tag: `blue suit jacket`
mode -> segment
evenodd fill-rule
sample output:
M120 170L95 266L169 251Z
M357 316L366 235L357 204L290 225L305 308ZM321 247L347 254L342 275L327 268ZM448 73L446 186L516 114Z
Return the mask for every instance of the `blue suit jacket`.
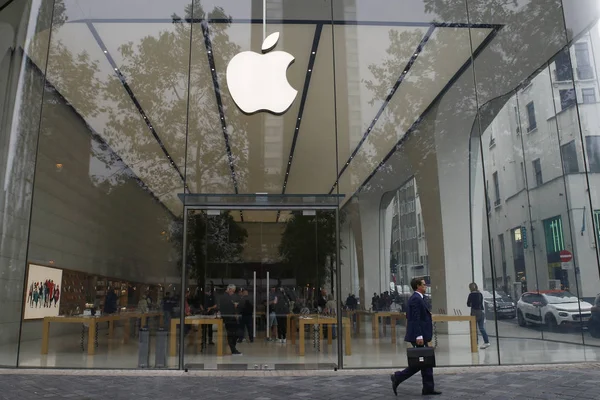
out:
M432 316L430 311L427 306L425 301L419 293L414 292L408 302L408 308L406 317L407 321L407 326L405 338L406 343L407 342L415 343L418 336L423 336L425 343L431 342L433 333Z

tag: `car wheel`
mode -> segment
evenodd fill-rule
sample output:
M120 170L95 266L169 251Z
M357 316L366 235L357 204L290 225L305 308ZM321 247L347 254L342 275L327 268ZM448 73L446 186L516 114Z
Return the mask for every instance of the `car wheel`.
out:
M558 330L558 326L556 318L551 314L547 314L545 320L546 320L546 324L549 331L554 332Z
M528 324L527 323L521 311L522 310L518 310L517 312L517 316L518 324L519 326L524 327Z

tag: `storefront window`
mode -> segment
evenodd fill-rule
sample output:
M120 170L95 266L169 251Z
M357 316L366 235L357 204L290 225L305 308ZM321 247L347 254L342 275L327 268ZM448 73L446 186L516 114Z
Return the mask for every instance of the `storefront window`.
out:
M600 12L557 0L526 1L518 5L485 1L373 0L162 1L146 0L143 7L113 0L0 1L0 124L5 195L0 207L5 218L0 249L0 275L14 311L1 318L2 365L27 367L240 369L397 367L405 360L404 319L413 277L426 280L426 299L433 314L438 365L512 364L579 361L597 356L578 311L566 317L529 301L562 290L585 303L599 292L597 205L600 163L595 54L600 53L597 22ZM472 281L483 290L491 348L478 349L466 301Z

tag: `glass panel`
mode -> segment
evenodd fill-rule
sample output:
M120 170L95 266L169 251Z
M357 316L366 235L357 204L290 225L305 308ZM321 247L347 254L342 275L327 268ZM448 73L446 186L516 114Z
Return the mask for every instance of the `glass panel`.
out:
M180 317L181 308L163 300L167 292L180 298L180 271L183 207L176 195L184 190L183 174L187 117L186 113L191 25L177 18L186 15L189 1L177 0L172 2L148 1L143 8L117 1L56 1L55 18L50 45L35 180L31 228L28 252L28 289L35 299L35 289L45 300L26 309L21 340L20 365L31 367L107 368L179 367L178 356L169 357L170 345L167 331L157 329ZM45 67L45 58L31 54L31 63L41 70ZM48 35L48 31L38 34L40 39ZM52 295L60 300L51 305Z
M600 245L598 210L600 210L600 142L598 134L600 126L596 96L598 85L597 79L599 70L598 59L600 52L600 33L598 19L600 15L600 9L597 2L587 2L576 7L568 2L564 1L567 30L573 39L570 48L572 66L576 79L572 87L576 90L577 94L581 93L583 98L569 119L561 123L565 133L573 137L581 167L581 173L568 175L566 179L566 188L569 198L571 210L569 214L572 221L573 241L572 248L567 247L573 253L573 258L564 272L570 279L570 292L580 299L580 319L584 328L582 332L586 360L600 360L600 352L597 347L600 343L600 299L598 295L600 283L599 243Z
M38 56L44 60L48 49L48 34L52 21L51 3L40 1L2 1L0 7L0 162L2 195L0 202L0 217L2 221L0 253L0 279L2 291L0 299L6 308L0 317L0 366L17 367L17 353L22 315L24 286L28 231L32 197L31 193L42 102L45 65L38 68L30 62L30 58Z
M498 354L501 363L552 362L583 359L581 332L577 327L555 329L556 324L575 322L574 313L556 310L547 298L552 290L577 290L574 272L560 262L560 250L573 250L578 237L573 216L572 192L568 188L569 177L578 175L577 140L570 145L578 121L574 118L577 93L572 85L577 76L571 68L572 51L567 47L567 32L564 27L565 10L561 1L524 2L518 11L507 4L490 7L489 2L468 0L470 22L484 22L490 15L503 16L504 25L494 40L495 45L485 49L475 61L475 72L481 120L479 128L483 153L485 181L492 181L492 174L497 173L503 195L500 204L488 211L487 220L491 238L504 240L499 246L490 240L491 261L484 260L485 279L487 324L488 331L498 342ZM495 137L495 146L487 146L491 137ZM500 83L496 78L500 75L507 78Z
M335 145L332 33L330 28L331 10L330 1L267 0L265 37L279 32L279 38L273 50L261 52L263 41L263 1L253 1L243 5L238 2L222 0L214 2L215 6L199 5L194 23L195 36L191 54L190 129L187 169L189 187L192 193L236 194L242 193L297 194L328 194L336 180ZM287 79L290 85L282 100L272 90L276 87L269 69L278 59L283 60L282 70L287 67ZM278 71L278 77L285 88L283 71ZM272 213L270 222L277 222L277 213ZM273 112L256 112L265 108ZM253 76L264 73L262 78ZM284 103L276 105L278 99Z
M337 364L338 329L335 318L337 309L334 293L335 223L335 212L310 210L302 211L281 211L282 219L277 223L261 221L261 215L268 219L270 211L254 211L254 221L237 222L232 215L244 214L244 210L226 211L208 210L204 211L190 211L188 218L187 242L188 246L186 263L190 283L186 293L189 310L185 331L185 367L192 369L250 369L331 368ZM328 324L317 328L317 321ZM329 331L324 326L332 327L330 340Z
M496 235L510 228L515 282L510 294L512 304L516 303L516 320L499 320L503 306L496 302L496 330L502 339L502 363L518 363L526 357L530 361L545 362L573 361L587 359L586 351L581 345L586 338L586 327L591 305L584 295L585 286L580 278L581 270L577 265L579 255L583 260L587 252L581 243L585 228L580 224L585 221L586 199L580 196L585 192L585 178L579 173L581 142L575 96L577 85L559 78L559 69L565 69L565 54L570 55L573 49L567 46L539 72L525 79L517 90L501 103L502 109L484 132L482 140L488 135L498 135L497 129L504 129L506 133L493 149L484 152L484 158L501 170L500 179L508 185L508 196L501 206L489 215L490 231ZM522 161L525 167L526 181L525 191L514 183L514 177L522 172L515 166ZM524 134L521 126L531 125L532 103L540 122L534 130L529 129ZM500 268L495 261L494 266L496 275L503 278L512 275L513 268ZM511 123L511 113L514 106L518 109L516 124ZM493 254L495 260L505 259L495 248ZM514 307L509 313L514 318ZM510 351L513 346L519 353ZM495 279L497 288L500 279ZM555 350L548 354L549 347Z
M473 280L469 221L469 166L463 162L468 156L470 131L476 111L473 75L468 71L473 49L485 48L495 29L488 23L469 27L465 3L412 1L340 1L334 1L334 19L345 23L335 26L335 43L339 162L339 193L346 195L342 201L342 284L343 298L353 294L359 297L359 312L353 313L355 319L352 357L344 357L344 367L394 367L406 363L405 323L401 321L407 300L412 294L411 279L423 276L427 284L426 299L437 319L435 340L437 361L439 365L472 364L468 318L466 309L466 286ZM450 318L462 314L465 320L448 322ZM462 211L451 209L457 202L465 205Z

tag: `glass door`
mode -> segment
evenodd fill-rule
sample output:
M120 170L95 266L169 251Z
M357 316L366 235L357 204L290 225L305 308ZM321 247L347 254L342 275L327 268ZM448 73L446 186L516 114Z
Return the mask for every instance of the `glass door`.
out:
M337 328L335 324L334 270L336 249L335 211L307 210L286 211L265 209L239 210L228 209L214 210L188 210L186 251L186 323L184 329L184 367L190 369L260 369L331 368L338 364L337 351ZM316 315L328 317L329 325L316 325Z

